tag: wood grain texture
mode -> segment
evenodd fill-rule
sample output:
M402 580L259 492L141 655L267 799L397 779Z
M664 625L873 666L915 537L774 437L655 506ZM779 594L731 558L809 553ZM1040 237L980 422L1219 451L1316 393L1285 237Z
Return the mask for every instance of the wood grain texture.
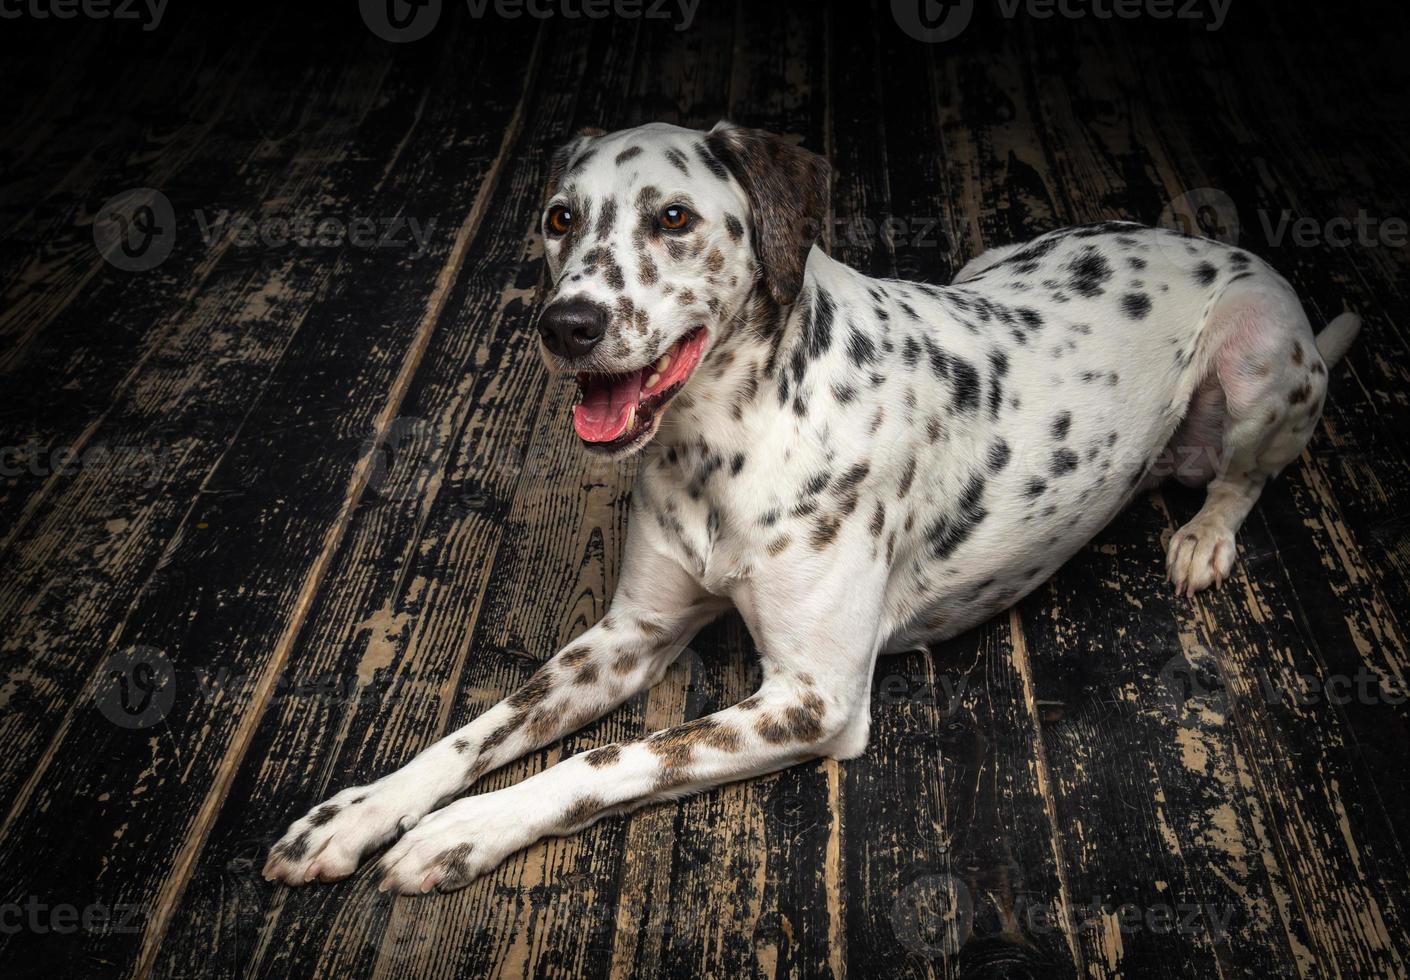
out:
M982 2L961 40L927 46L904 34L885 3L703 1L690 28L652 18L476 18L454 3L427 40L390 46L347 11L257 16L234 5L176 11L153 33L100 23L22 23L0 79L29 93L0 118L0 451L0 966L6 976L225 977L1402 977L1410 973L1409 524L1409 248L1380 242L1301 244L1277 230L1282 217L1410 219L1407 11L1389 3L1362 17L1325 5L1288 18L1269 0L1232 5L1227 25L1003 16ZM1351 307L1367 318L1311 447L1266 492L1240 536L1240 562L1226 587L1183 601L1164 582L1164 541L1199 508L1200 495L1174 487L1142 499L1019 606L954 641L877 664L869 750L658 806L530 847L461 892L424 901L378 895L367 872L331 888L273 889L257 875L267 849L292 819L339 788L377 778L500 699L609 608L634 470L585 457L564 424L574 393L540 366L532 326L542 298L538 213L549 154L572 131L661 120L705 128L722 118L779 132L829 156L835 169L829 249L866 273L943 283L976 252L1074 222L1120 217L1156 222L1182 194L1212 188L1231 201L1241 245L1266 257L1293 282L1316 325ZM472 793L504 787L583 749L675 724L738 702L759 682L755 646L736 615L704 629L660 685L586 728L487 777ZM199 235L196 213L232 221L402 216L433 223L424 248L288 247ZM111 268L93 247L93 216L112 194L147 185L173 201L181 235L169 259L145 274ZM125 651L174 674L174 696L148 728L124 719L110 674ZM4 918L34 902L107 910L126 924L68 932Z

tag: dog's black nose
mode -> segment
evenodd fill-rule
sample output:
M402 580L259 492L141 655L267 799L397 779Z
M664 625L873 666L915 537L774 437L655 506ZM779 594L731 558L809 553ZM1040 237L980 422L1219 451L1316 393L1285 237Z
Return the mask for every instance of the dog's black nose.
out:
M584 299L571 299L554 302L543 311L538 322L538 328L545 344L551 352L561 357L574 358L586 355L599 341L605 332L608 322L608 311L600 305Z

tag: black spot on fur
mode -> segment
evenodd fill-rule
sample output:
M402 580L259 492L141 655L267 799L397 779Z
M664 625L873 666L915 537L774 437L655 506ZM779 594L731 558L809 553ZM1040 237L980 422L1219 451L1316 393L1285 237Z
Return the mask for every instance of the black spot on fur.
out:
M730 175L728 168L714 155L706 144L697 142L695 149L698 156L714 176L721 180L728 180Z
M1149 313L1152 307L1152 301L1146 293L1127 293L1122 298L1121 303L1124 313L1131 319L1140 320L1145 318Z
M1067 284L1068 288L1089 299L1101 296L1104 292L1103 286L1112 278L1113 272L1109 263L1103 255L1093 247L1086 247L1081 254L1068 265L1071 275Z
M1218 276L1218 270L1211 262L1205 261L1199 264L1192 274L1198 283L1202 286L1208 287L1214 283Z
M668 161L685 176L690 176L690 170L687 157L680 151L673 147L665 150L665 155Z
M1052 454L1051 470L1054 476L1061 476L1071 472L1076 468L1079 462L1077 455L1067 448L1062 448Z
M632 146L619 153L615 158L615 164L620 166L644 152L640 146Z
M1006 467L1011 457L1011 451L1008 445L1004 440L1000 439L991 446L988 455L988 464L991 473L996 473Z
M1055 440L1060 441L1066 438L1071 426L1072 418L1070 412L1063 412L1054 419L1052 427L1052 433Z
M726 214L724 221L727 232L732 240L739 241L743 237L744 231L743 225L739 219L732 214Z
M953 368L954 372L954 408L960 412L973 412L978 408L980 392L978 372L971 363L959 358L954 358Z
M870 337L853 327L849 335L847 345L849 357L859 367L874 361L876 357L875 345Z
M940 560L945 560L970 537L975 529L988 515L983 506L983 497L987 482L981 474L975 474L966 484L955 511L936 520L927 530L927 537L931 544L933 555Z

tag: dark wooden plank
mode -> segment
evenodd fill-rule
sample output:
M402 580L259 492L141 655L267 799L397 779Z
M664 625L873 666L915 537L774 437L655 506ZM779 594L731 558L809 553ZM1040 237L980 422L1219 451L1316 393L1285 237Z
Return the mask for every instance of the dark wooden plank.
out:
M168 344L180 344L181 309L194 299L233 244L233 235L218 235L207 245L199 219L214 221L224 212L230 222L260 217L272 181L302 153L333 154L328 146L367 106L338 103L379 77L385 63L350 53L329 66L325 84L345 79L343 89L323 90L295 55L302 48L294 37L285 35L267 46L252 44L234 64L207 65L192 55L177 61L166 76L154 65L152 89L160 91L189 84L188 73L214 72L219 80L197 88L203 93L185 113L175 110L169 127L147 127L136 144L64 199L62 228L30 254L33 273L15 285L4 315L15 329L0 355L0 373L17 393L0 408L0 427L6 445L28 447L23 466L0 482L0 547L9 547L41 508L47 495L65 484L50 457L59 450L83 458L104 414L153 358L159 358ZM172 253L156 268L136 273L104 262L94 242L92 224L96 210L112 196L143 185L155 186L168 198L177 217ZM275 144L265 143L251 115L276 115L290 98L305 99L317 114L304 132Z
M483 214L475 203L494 188L505 151L516 135L520 92L504 80L524 77L523 48L481 40L484 56L467 58L463 47L430 64L406 55L428 77L460 81L461 89L422 85L424 104L402 161L368 208L406 214L451 214L459 217L413 258L387 249L349 249L233 446L226 452L157 571L115 632L114 647L143 643L163 651L189 684L153 731L117 729L97 711L80 712L47 756L0 838L11 891L117 903L136 902L148 910L139 934L93 936L63 946L34 933L6 937L0 953L7 961L70 964L70 973L92 959L120 962L139 972L154 953L237 763L282 669L295 635L373 468L366 435L390 425ZM221 667L251 682L241 703L199 697L193 678ZM62 814L73 833L60 839L41 835L48 814ZM476 93L476 114L467 120L459 110L464 92ZM92 756L94 743L107 746L101 761Z
M6 624L5 654L11 701L0 728L11 749L0 766L0 796L10 798L28 775L103 652L110 633L146 580L261 390L338 261L337 249L249 249L226 240L171 260L171 275L188 274L195 283L185 285L153 275L121 291L118 311L106 317L112 334L70 350L67 362L72 382L86 385L82 396L53 389L45 396L67 404L68 413L49 413L44 424L85 463L65 469L37 467L30 482L16 481L14 505L30 494L7 534L9 575L0 584L0 620ZM212 157L192 184L177 179L169 186L175 201L203 203L197 194L212 193L211 206L255 219L269 215L318 219L333 204L353 211L395 158L402 131L384 127L408 125L423 93L402 76L385 95L394 105L373 138L345 145L375 104L389 63L360 59L332 78L325 94L307 93L324 120L318 130L280 154L243 166L243 181ZM102 382L129 359L108 346L138 336L145 351L116 391L104 396ZM78 322L64 325L54 338L61 343L85 328ZM228 138L212 147L220 157L233 150ZM97 315L84 301L73 313L80 318Z
M1400 560L1383 530L1396 523L1405 465L1403 443L1390 433L1404 423L1404 406L1379 394L1402 380L1404 341L1394 331L1395 307L1405 307L1393 284L1406 256L1384 249L1350 250L1270 241L1257 209L1322 207L1316 203L1374 199L1352 161L1376 168L1386 160L1374 136L1363 145L1329 149L1316 135L1336 127L1325 105L1297 86L1229 87L1208 57L1199 76L1209 87L1167 94L1172 103L1181 95L1217 106L1240 132L1277 105L1299 105L1306 115L1284 120L1269 140L1272 164L1254 169L1236 147L1192 145L1191 156L1238 203L1244 244L1268 256L1303 295L1315 325L1324 322L1346 302L1370 314L1369 327L1347 365L1335 373L1331 406L1312 448L1267 490L1242 534L1243 595L1203 597L1194 614L1209 633L1230 706L1273 821L1271 828L1287 867L1305 959L1317 969L1403 973L1410 885L1404 845L1406 766L1405 645L1397 595L1405 594ZM1198 501L1172 495L1172 526L1189 518ZM1363 692L1344 705L1323 694L1330 682ZM1357 677L1372 679L1379 689L1357 687Z

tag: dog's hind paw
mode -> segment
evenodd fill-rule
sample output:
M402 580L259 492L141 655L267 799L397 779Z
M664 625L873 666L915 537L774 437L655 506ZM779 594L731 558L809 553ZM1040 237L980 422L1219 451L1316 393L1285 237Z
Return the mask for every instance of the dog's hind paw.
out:
M1167 574L1177 593L1190 596L1212 585L1222 585L1231 573L1237 552L1234 533L1219 521L1197 517L1176 532L1170 543L1167 558Z

